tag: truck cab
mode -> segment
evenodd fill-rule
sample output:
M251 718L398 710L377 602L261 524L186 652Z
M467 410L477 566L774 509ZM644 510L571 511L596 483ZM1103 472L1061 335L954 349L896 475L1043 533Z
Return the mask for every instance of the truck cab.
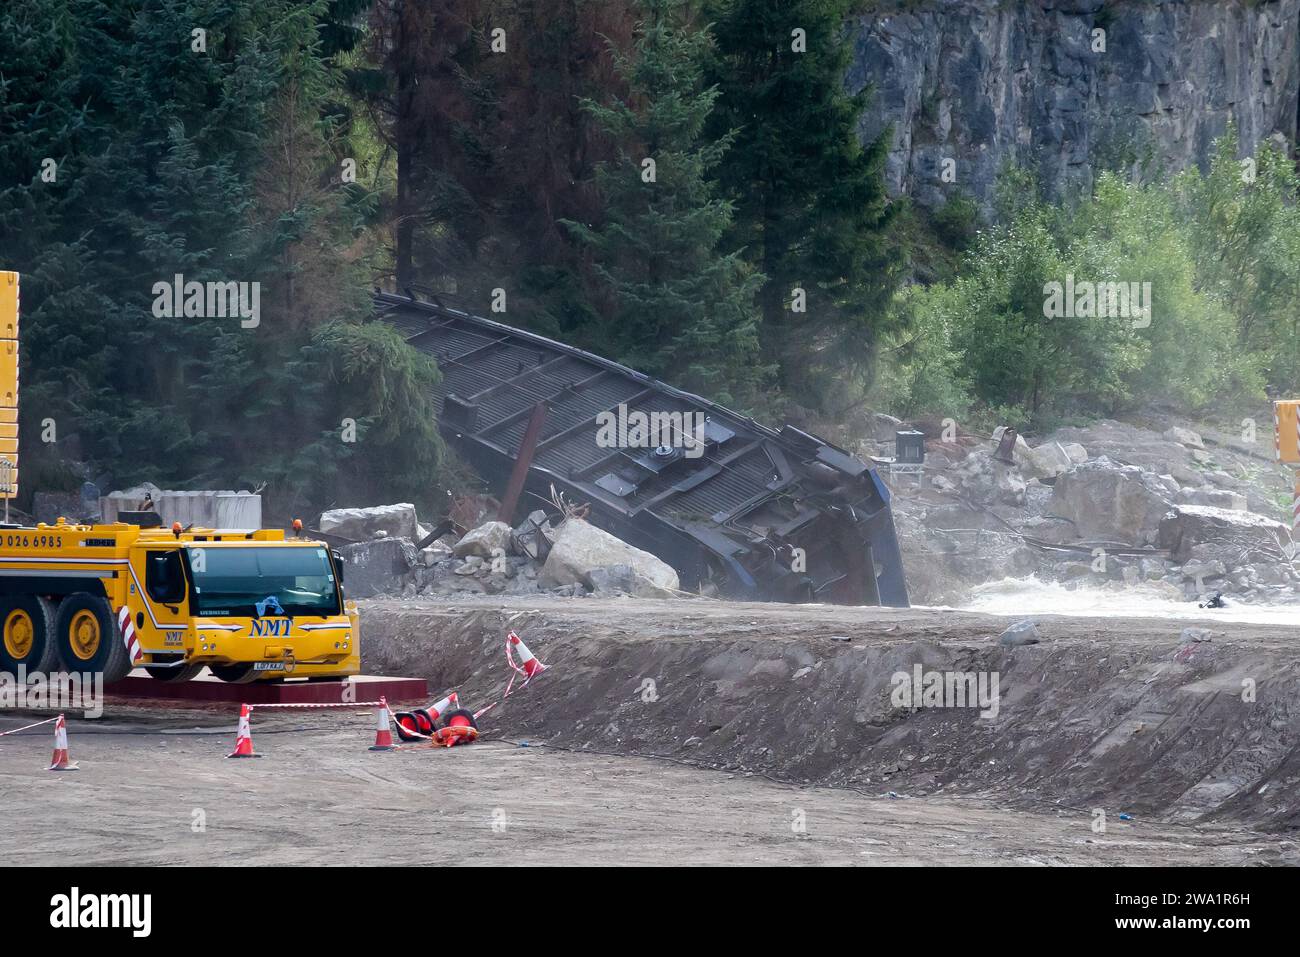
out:
M144 584L144 608L136 613L136 627L150 663L144 667L151 675L162 680L186 680L206 665L217 677L231 682L290 676L332 676L355 673L360 667L345 668L348 661L357 657L353 643L355 626L343 599L341 565L325 545L313 542L228 540L214 536L209 541L203 536L170 547L144 539L132 549L131 564Z

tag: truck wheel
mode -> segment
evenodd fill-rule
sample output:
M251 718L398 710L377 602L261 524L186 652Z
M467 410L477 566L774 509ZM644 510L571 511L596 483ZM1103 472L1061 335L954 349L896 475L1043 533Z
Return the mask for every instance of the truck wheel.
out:
M106 599L86 593L75 593L64 598L59 604L55 627L56 639L59 655L65 668L72 671L102 672L104 683L116 682L126 677L133 668L117 621Z
M19 666L24 667L28 675L37 672L48 673L57 662L58 654L55 632L55 606L47 599L33 595L14 595L0 600L0 672L17 675Z
M258 673L254 671L253 662L228 665L217 665L209 664L208 666L212 674L219 679L228 683L242 684L249 683L256 679Z

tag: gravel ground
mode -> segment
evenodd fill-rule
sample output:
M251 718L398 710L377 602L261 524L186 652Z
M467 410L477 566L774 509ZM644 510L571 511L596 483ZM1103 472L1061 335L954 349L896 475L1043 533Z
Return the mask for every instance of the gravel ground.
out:
M70 723L70 744L81 771L47 774L49 729L0 740L0 791L14 826L7 843L9 864L239 864L243 865L650 864L1110 865L1300 863L1295 842L1243 828L1111 821L1104 834L1094 833L1088 815L1011 811L976 797L891 799L835 789L793 787L754 776L695 768L643 758L578 754L489 740L455 750L372 753L369 713L255 716L254 737L260 760L228 761L231 716L183 712L155 713L115 708L112 720ZM19 725L21 715L0 718L0 730Z
M1039 617L1040 644L1006 649L995 638L1009 620L962 611L547 598L459 602L373 601L363 605L363 662L368 672L425 677L435 697L454 687L471 709L498 699L507 673L502 646L506 628L519 630L549 669L485 717L481 742L454 750L371 753L373 714L363 711L257 713L253 733L261 760L229 761L236 709L203 711L111 701L102 721L70 720L71 749L80 772L49 774L50 727L0 739L0 798L12 812L8 861L15 864L449 864L844 864L1181 865L1300 864L1296 835L1300 773L1300 629L1205 620L1212 641L1186 642L1177 623L1155 619ZM916 666L1001 673L1001 708L991 721L970 708L897 708L890 705L890 674ZM45 716L0 714L0 731Z

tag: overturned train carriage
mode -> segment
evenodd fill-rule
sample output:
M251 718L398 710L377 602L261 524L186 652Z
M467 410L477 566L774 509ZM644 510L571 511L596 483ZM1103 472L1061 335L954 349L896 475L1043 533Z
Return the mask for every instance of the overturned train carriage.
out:
M443 382L436 398L442 435L496 488L504 487L519 456L533 450L522 501L550 502L552 485L574 503L591 503L591 522L675 567L684 588L745 600L816 601L907 606L907 589L886 487L868 465L841 449L788 425L779 431L618 364L554 341L433 302L376 292L378 316L397 327L415 348L437 359ZM632 447L607 442L610 421L687 424L681 442ZM532 443L525 436L532 421L542 424Z

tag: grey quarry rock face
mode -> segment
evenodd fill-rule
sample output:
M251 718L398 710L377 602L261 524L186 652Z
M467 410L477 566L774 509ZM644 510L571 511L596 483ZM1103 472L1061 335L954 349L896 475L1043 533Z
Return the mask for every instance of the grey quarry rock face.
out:
M876 98L863 117L860 135L868 142L892 125L885 178L893 195L909 194L926 207L942 206L955 188L988 203L996 176L1009 160L1037 169L1052 195L1091 185L1099 166L1147 154L1166 169L1177 170L1204 161L1213 140L1235 122L1244 154L1276 132L1294 142L1300 81L1300 0L1202 0L1198 2L1071 0L931 0L903 5L884 3L852 20L854 55L845 83L851 91L873 86ZM942 182L944 159L955 159L956 183ZM1105 52L1094 52L1093 29L1105 30Z

